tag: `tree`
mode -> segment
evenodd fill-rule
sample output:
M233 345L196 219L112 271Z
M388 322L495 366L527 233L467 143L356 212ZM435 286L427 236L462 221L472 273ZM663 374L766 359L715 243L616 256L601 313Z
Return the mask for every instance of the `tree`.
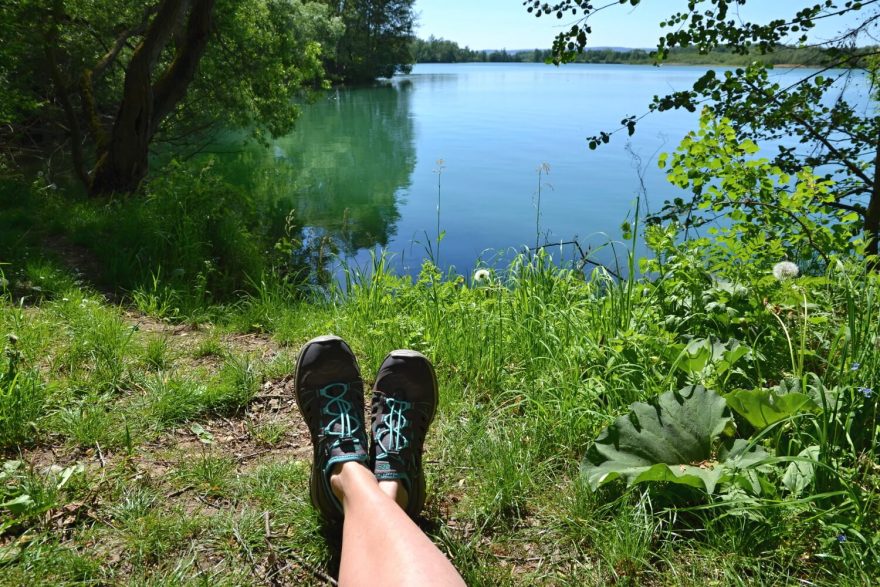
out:
M337 16L343 20L346 28L345 35L339 40L334 57L329 60L327 67L329 72L339 80L358 83L368 82L380 77L390 77L397 73L409 73L414 59L409 47L413 39L414 14L413 9L414 0L325 0L334 9Z
M132 192L147 175L150 147L158 135L172 141L209 128L212 120L234 121L259 133L279 134L291 129L297 110L292 100L299 91L323 82L322 46L332 46L344 29L322 4L288 0L160 0L156 2L27 0L0 5L0 27L7 47L0 52L0 77L14 82L0 91L0 97L11 99L0 112L13 128L9 141L43 144L64 139L69 144L74 171L91 193ZM48 72L46 78L33 72Z
M702 54L723 51L759 57L775 52L792 36L799 45L823 48L823 67L806 73L800 80L785 87L768 76L768 66L757 60L742 68L721 74L709 69L690 89L656 97L648 107L649 113L681 108L693 111L704 104L717 116L728 120L740 139L757 141L793 137L799 146L780 146L772 163L782 171L793 176L813 169L836 184L832 197L821 193L814 202L833 210L845 210L863 232L870 263L876 267L880 234L880 117L875 109L860 108L844 90L847 80L869 70L880 49L860 46L869 36L871 26L880 21L880 0L849 1L823 0L795 12L790 18L761 23L745 21L734 11L749 0L689 0L688 11L675 13L660 24L670 31L659 39L654 57L659 64L673 48L695 48ZM580 18L553 41L552 60L558 64L571 60L587 46L591 16L617 4L639 5L641 0L621 0L597 6L586 0L565 0L551 4L534 0L522 2L536 16L555 14L559 18L569 14ZM808 33L821 21L851 23L856 16L857 23L826 42L812 42ZM614 134L625 130L632 135L641 116L628 115L617 130L600 132L587 140L591 149L608 142Z

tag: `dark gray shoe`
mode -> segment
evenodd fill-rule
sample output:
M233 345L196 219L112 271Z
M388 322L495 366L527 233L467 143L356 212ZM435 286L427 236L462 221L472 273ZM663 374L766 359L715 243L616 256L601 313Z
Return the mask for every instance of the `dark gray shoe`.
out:
M438 387L435 372L429 360L423 354L410 350L397 350L390 353L380 366L373 392L371 424L373 441L370 452L370 465L378 480L399 480L408 493L407 514L414 518L420 513L425 501L425 480L422 467L422 453L425 436L435 414L438 401Z
M304 345L298 357L294 379L297 405L309 429L313 446L313 462L310 481L310 493L313 504L327 522L340 522L343 517L342 506L330 488L329 477L334 465L350 461L365 463L368 458L366 433L364 423L364 403L363 384L356 359L351 349L341 338L334 336L321 336L311 340Z

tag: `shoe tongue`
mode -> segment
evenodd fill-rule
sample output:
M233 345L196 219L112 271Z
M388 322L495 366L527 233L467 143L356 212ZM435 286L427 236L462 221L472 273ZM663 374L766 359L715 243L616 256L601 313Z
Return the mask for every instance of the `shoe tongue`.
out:
M347 453L351 452L356 451L360 444L354 437L344 437L339 439L337 449L343 452Z

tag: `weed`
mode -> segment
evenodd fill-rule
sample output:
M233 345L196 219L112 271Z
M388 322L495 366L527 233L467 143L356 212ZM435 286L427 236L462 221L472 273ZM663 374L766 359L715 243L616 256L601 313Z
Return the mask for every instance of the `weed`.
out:
M178 468L176 475L182 482L194 485L198 492L215 497L223 497L228 490L231 479L231 475L235 468L235 462L227 456L205 452L194 458L182 462Z
M144 398L146 411L159 426L163 427L188 420L196 416L204 410L210 402L209 396L204 385L193 380L160 374L148 377L144 382Z
M218 337L211 335L201 340L193 351L193 358L217 357L221 357L226 354L226 350Z
M143 355L144 361L149 368L159 371L167 369L173 361L168 337L164 335L158 335L149 339L144 347Z
M288 431L289 427L282 419L275 419L257 424L249 423L248 428L250 435L260 443L267 446L277 446L284 438Z
M0 372L0 450L4 450L33 440L39 428L39 422L44 416L44 406L47 394L45 386L33 371L20 371L21 354L16 347L17 339L10 336L11 346L6 349L7 363L6 368Z
M238 411L245 407L251 400L258 390L261 376L251 358L246 355L238 356L230 353L225 359L217 378L209 387L207 392L208 402L212 408L222 411Z

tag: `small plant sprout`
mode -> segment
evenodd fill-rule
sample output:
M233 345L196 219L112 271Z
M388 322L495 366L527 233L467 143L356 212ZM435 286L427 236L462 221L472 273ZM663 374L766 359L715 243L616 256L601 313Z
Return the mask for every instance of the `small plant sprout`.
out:
M774 278L780 282L798 277L799 273L799 269L797 265L788 261L783 261L774 265L772 271Z

